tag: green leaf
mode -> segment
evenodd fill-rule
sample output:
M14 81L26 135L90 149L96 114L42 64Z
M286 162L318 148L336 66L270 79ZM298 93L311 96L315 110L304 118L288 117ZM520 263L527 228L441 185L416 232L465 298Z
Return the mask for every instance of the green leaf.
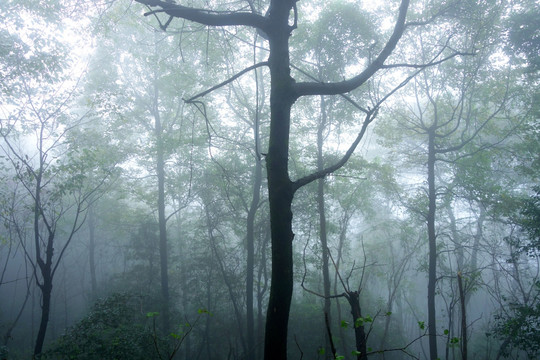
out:
M159 315L159 312L149 312L145 315L149 318L155 317Z
M341 320L341 327L343 328L347 328L349 324L347 321L343 320Z
M318 349L318 354L320 355L324 355L325 353L325 348L321 347L319 348Z
M418 321L419 328L422 330L426 329L425 328L425 322L423 321Z
M444 330L444 335L448 335L449 334L449 330L447 329Z
M354 356L358 356L361 355L361 352L356 350L354 350L350 353Z

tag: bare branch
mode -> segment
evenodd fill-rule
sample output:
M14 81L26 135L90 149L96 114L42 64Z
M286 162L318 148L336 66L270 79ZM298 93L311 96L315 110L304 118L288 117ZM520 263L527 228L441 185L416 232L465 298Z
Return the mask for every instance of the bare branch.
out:
M308 175L293 182L293 192L304 186L337 170L343 166L347 162L354 152L359 143L363 137L367 129L368 125L372 122L376 115L378 108L374 108L366 114L362 127L356 138L350 147L341 159L341 160L334 164L326 168Z
M301 82L294 85L295 92L297 97L312 95L336 95L349 92L359 87L372 77L376 72L382 68L386 59L390 56L404 32L406 27L405 22L407 12L409 4L409 0L402 0L399 11L398 18L391 36L383 49L374 61L361 73L355 77L341 82L329 83L323 83Z
M267 66L268 62L264 61L253 65L244 69L230 78L216 85L211 88L200 93L184 101L187 103L193 103L197 98L202 97L213 91L230 83L249 71L256 69L263 66Z
M268 20L264 16L248 12L224 11L214 11L189 7L184 6L166 1L156 0L136 0L137 2L150 7L160 7L160 9L150 11L144 14L145 16L154 15L158 13L164 13L174 18L181 18L205 25L212 26L237 26L242 25L260 29L266 32L268 25Z

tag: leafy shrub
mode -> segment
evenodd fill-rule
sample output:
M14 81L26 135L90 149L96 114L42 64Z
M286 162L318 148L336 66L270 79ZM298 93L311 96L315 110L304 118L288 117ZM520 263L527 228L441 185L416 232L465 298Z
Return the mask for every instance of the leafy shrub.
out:
M120 360L124 359L143 360L157 358L156 345L163 346L163 341L158 339L152 328L147 325L148 317L141 312L141 299L129 294L123 293L111 295L107 298L98 300L88 315L67 331L44 355L41 359L68 359L89 360L100 359Z

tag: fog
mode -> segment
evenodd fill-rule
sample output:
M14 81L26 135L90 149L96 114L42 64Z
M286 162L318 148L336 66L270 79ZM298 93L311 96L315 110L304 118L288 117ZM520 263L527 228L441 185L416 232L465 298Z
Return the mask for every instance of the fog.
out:
M540 153L538 91L540 7L536 1L501 2L423 1L179 1L144 0L23 2L8 0L0 2L0 313L0 359L278 359L534 359L540 353Z

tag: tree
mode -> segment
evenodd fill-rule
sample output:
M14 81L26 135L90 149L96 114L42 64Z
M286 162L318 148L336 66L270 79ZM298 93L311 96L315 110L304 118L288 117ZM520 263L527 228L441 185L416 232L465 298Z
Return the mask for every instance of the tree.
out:
M338 95L353 91L364 84L381 69L398 67L400 65L386 65L385 63L392 54L406 29L433 20L428 14L425 19L416 22L406 23L406 17L409 4L408 0L401 1L393 30L382 48L378 48L378 55L367 61L368 64L363 71L347 80L326 83L316 82L296 82L291 76L290 52L289 39L298 25L299 11L296 0L272 0L265 16L261 15L259 11L246 12L227 8L202 9L159 0L137 0L141 4L158 9L148 11L145 15L155 15L164 14L168 20L160 22L165 30L174 18L181 18L212 27L237 26L254 28L264 34L268 40L269 48L268 61L259 63L238 74L235 78L257 67L268 66L270 74L270 127L268 151L265 158L267 171L270 212L272 250L272 277L266 322L265 359L287 359L287 330L293 286L293 258L292 246L294 235L292 229L292 212L291 207L295 192L302 187L335 171L345 165L363 136L368 125L375 117L382 102L398 89L391 90L368 109L362 108L365 116L355 141L339 161L326 168L295 180L291 180L288 167L291 118L291 109L297 100L306 96ZM426 63L413 65L412 68L421 68L443 60L442 52L449 49L444 47ZM445 56L453 57L457 53L451 52ZM187 100L193 102L200 95Z
M513 11L508 21L509 23L509 50L516 55L525 57L526 65L526 71L532 74L537 73L540 69L540 28L536 20L540 15L540 5L535 1L525 1Z
M458 161L462 157L471 156L477 152L490 146L487 142L472 148L466 145L479 136L480 130L486 126L488 122L496 122L497 116L501 113L506 102L506 95L504 91L495 108L488 109L478 112L473 106L466 105L468 109L466 114L457 109L462 107L465 103L460 102L472 100L471 95L463 92L459 99L448 108L441 94L433 93L431 87L425 88L429 106L421 105L422 100L416 104L419 110L417 114L402 123L408 123L407 129L425 136L425 156L427 164L426 178L427 182L426 197L421 204L414 204L424 209L417 208L425 220L429 247L428 284L428 324L431 354L430 358L437 358L437 336L435 302L439 268L437 264L441 245L441 231L437 229L438 224L439 208L445 193L444 188L452 188L448 183L448 174L443 170L445 165ZM457 261L458 265L458 272L464 271L463 257L458 256L462 245L454 235L453 241L458 247ZM471 258L474 264L468 264L467 269L472 275L475 270L474 262L476 258L474 254ZM483 114L478 118L472 113ZM418 100L423 96L416 94ZM457 137L453 137L455 132L459 133ZM470 91L463 88L459 91ZM462 120L465 126L459 125ZM439 168L438 163L444 163ZM483 223L480 217L479 224ZM509 133L507 129L502 131Z
M71 125L64 125L59 117L69 115L65 113L63 107L67 100L58 101L53 98L45 98L40 105L28 91L28 98L31 108L29 112L21 111L21 118L17 119L20 123L27 122L24 126L36 137L36 151L26 151L24 143L18 141L16 122L6 124L2 123L1 135L4 141L2 150L14 169L16 178L21 184L27 196L21 205L27 207L32 218L32 229L33 245L28 244L25 236L20 239L25 255L31 264L36 282L42 294L42 315L33 355L39 355L43 347L49 317L54 276L67 248L84 222L87 208L91 198L110 176L110 169L105 168L101 178L94 181L88 178L87 171L93 168L101 168L91 150L77 152L74 146L70 147L65 138L71 126L76 126L83 118L76 119ZM64 241L59 243L57 232L66 233ZM55 247L60 249L55 259ZM62 156L65 151L69 152L68 156Z

